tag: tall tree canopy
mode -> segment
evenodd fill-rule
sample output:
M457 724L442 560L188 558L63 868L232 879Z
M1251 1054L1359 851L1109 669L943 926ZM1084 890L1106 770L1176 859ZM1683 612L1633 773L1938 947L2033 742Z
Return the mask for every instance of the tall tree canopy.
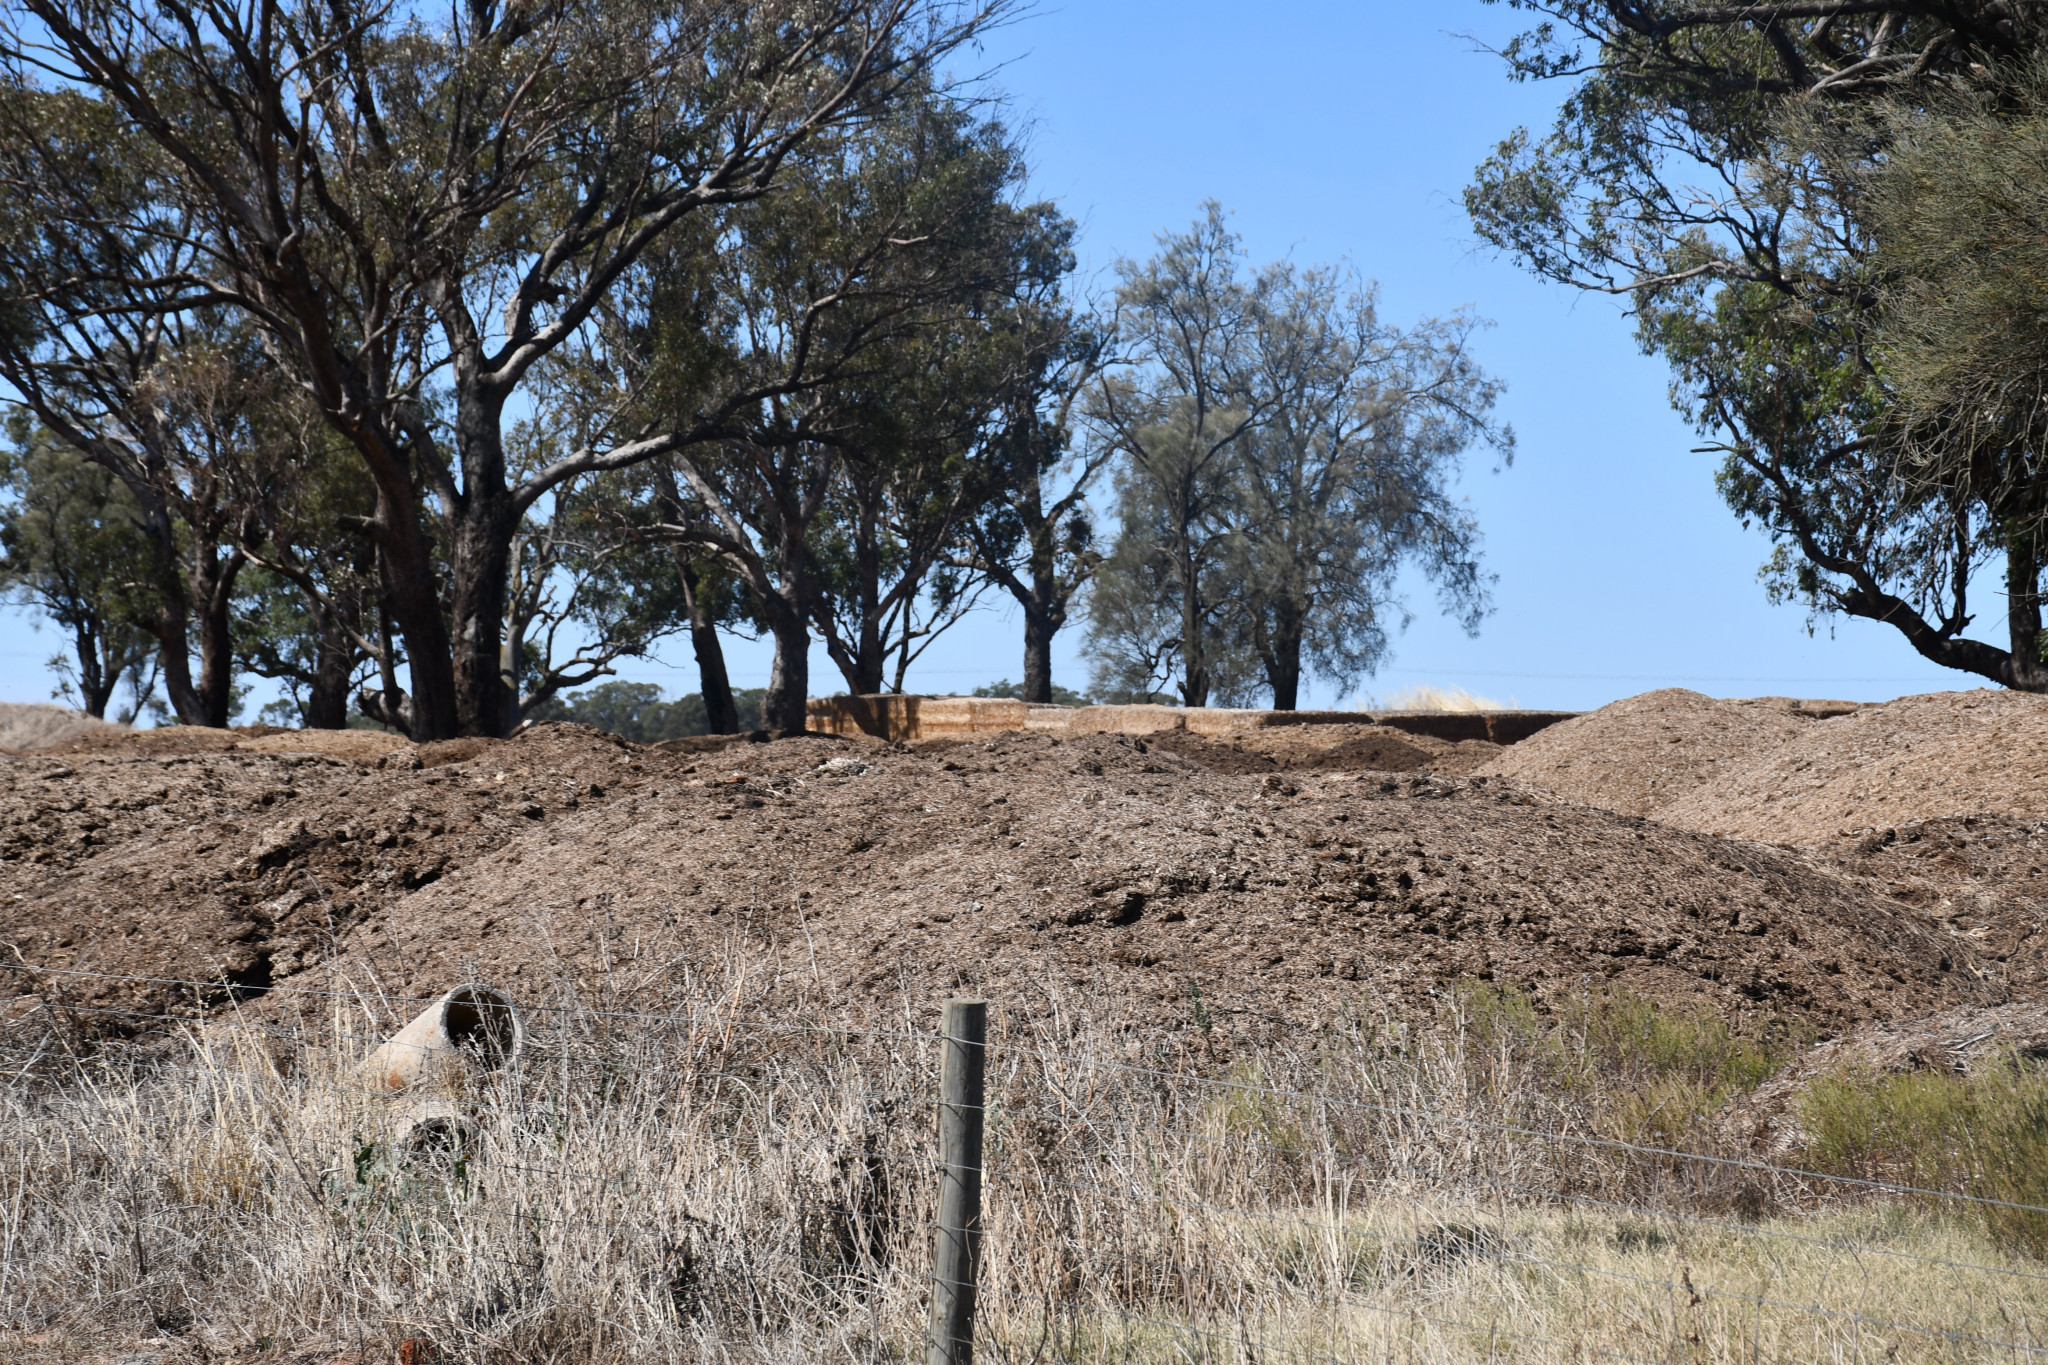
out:
M1026 361L1014 338L1017 300L1070 268L1065 222L1045 206L1015 202L1023 168L1009 133L941 92L927 89L867 125L821 134L775 196L732 217L710 248L676 238L676 250L653 253L611 311L612 325L593 363L633 396L621 425L685 432L669 460L689 498L670 500L688 514L665 533L720 558L776 644L763 716L769 729L803 728L812 631L823 635L850 688L880 691L892 652L900 667L932 630L929 589L966 521L991 493L992 429L1008 409L1002 398Z
M0 265L18 369L58 373L98 335L213 306L258 328L270 356L363 463L378 496L361 530L377 548L385 606L401 633L412 685L401 710L415 739L505 732L517 708L502 672L513 547L530 509L569 479L644 461L675 447L677 433L646 430L627 443L569 450L537 469L515 470L506 450L506 415L537 370L587 327L620 280L668 232L694 215L760 199L813 137L867 120L984 25L1000 5L956 7L941 0L649 0L511 5L472 0L439 19L371 2L161 0L143 9L72 0L24 0L0 36L0 171L10 191Z
M1509 0L1542 20L1503 51L1515 78L1571 82L1554 128L1541 138L1519 130L1481 168L1465 199L1478 232L1544 277L1629 298L1643 346L1670 361L1675 401L1722 458L1718 484L1732 508L1776 543L1765 574L1774 597L1892 624L1925 658L2024 690L2048 690L2041 629L2048 509L2038 422L1956 423L1954 376L2005 346L2004 322L1975 316L1985 346L1950 350L1966 309L1930 310L1987 242L2028 232L2024 210L1998 179L2029 164L2017 138L1993 153L1962 131L1970 118L2005 129L2027 108L2008 92L2045 37L2040 7L1994 0L1717 6L1682 0ZM2004 644L1973 637L1972 580L2004 561Z
M1488 609L1489 578L1479 568L1477 524L1452 491L1465 451L1481 441L1510 453L1513 436L1490 416L1501 386L1477 366L1468 349L1471 320L1427 321L1405 332L1379 321L1372 290L1345 270L1278 263L1252 272L1218 205L1188 232L1168 235L1151 263L1124 266L1118 323L1134 368L1102 377L1085 410L1101 441L1123 455L1116 479L1121 529L1115 548L1098 572L1090 619L1098 691L1113 696L1151 696L1172 684L1187 705L1248 704L1262 690L1279 710L1296 708L1306 666L1342 692L1375 668L1405 614L1396 592L1396 576L1412 564L1437 582L1444 609L1474 631Z
M133 493L117 478L45 431L14 421L12 447L0 456L0 594L38 610L71 636L73 653L52 660L62 680L59 695L71 697L91 716L103 718L119 686L127 680L135 698L125 719L133 719L154 689L149 663L156 643L141 624L156 618L153 584L154 547Z

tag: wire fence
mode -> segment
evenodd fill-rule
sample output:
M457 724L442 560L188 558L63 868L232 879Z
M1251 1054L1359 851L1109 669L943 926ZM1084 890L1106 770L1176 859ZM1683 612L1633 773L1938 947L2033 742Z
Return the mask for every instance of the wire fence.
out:
M0 1043L0 1329L42 1342L78 1335L184 1335L216 1353L321 1347L410 1360L897 1360L924 1352L941 1224L940 1058L935 1028L769 1016L732 991L696 991L622 1008L567 998L518 1000L519 1035L444 1034L394 1086L392 1034L448 1000L347 987L280 987L243 1001L220 983L19 965ZM1122 1019L1034 1021L995 1010L982 1095L975 1352L983 1361L2013 1361L2048 1358L2048 1206L1970 1177L1945 1183L1652 1141L1545 1087L1466 1038L1406 1034L1219 1055L1173 1046Z

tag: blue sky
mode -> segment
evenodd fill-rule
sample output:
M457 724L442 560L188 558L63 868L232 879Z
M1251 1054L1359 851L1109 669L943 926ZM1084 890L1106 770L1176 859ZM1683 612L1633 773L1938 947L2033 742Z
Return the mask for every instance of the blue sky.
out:
M1458 197L1474 166L1517 124L1547 125L1561 87L1516 86L1474 41L1497 44L1517 28L1514 13L1470 0L1249 6L1146 0L1095 0L1087 5L1049 3L993 36L978 55L1010 101L1009 120L1028 131L1037 188L1082 224L1083 273L1104 276L1118 256L1146 256L1158 231L1187 226L1207 197L1222 201L1256 261L1289 254L1303 262L1345 259L1381 285L1382 317L1395 324L1468 306L1497 324L1476 343L1482 362L1509 385L1501 410L1519 437L1514 465L1495 476L1490 458L1476 458L1463 486L1485 532L1497 608L1473 640L1436 614L1426 583L1408 593L1415 619L1368 690L1384 692L1415 683L1454 685L1528 706L1583 708L1663 685L1729 696L1771 693L1868 699L1981 684L1923 661L1889 628L1846 619L1809 637L1804 610L1769 605L1755 575L1768 543L1740 527L1713 491L1711 457L1689 453L1698 441L1670 409L1663 365L1638 353L1620 304L1539 283L1476 242ZM1021 622L998 607L978 613L934 645L910 674L915 691L952 692L1021 672ZM45 700L54 681L42 664L61 640L16 614L0 619L0 700ZM680 694L697 686L687 643L620 671ZM767 645L733 640L730 659L736 686L766 683ZM1056 643L1055 678L1072 687L1086 684L1076 628ZM812 652L813 692L838 691L840 677L820 647ZM1331 689L1312 681L1303 705L1339 704Z

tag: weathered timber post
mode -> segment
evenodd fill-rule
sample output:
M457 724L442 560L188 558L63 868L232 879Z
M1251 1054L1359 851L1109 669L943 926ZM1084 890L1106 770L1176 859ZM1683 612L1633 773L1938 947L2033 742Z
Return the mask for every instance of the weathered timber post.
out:
M980 1241L986 1021L987 1002L975 998L946 1001L938 1123L942 1171L933 1261L927 1365L972 1365Z

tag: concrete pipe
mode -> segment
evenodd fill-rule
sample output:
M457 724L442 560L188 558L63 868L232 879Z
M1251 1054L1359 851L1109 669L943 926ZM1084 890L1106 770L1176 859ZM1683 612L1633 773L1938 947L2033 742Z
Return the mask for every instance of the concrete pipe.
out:
M524 1043L523 1023L510 999L493 988L473 983L454 988L411 1021L365 1060L362 1071L375 1089L395 1093L460 1093L469 1081L516 1062Z

